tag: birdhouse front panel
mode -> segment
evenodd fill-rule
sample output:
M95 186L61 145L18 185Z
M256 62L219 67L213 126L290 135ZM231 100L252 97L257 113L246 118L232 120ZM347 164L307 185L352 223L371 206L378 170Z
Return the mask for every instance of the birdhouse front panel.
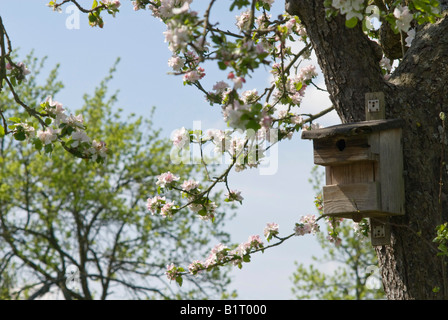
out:
M380 186L379 182L366 182L364 183L359 183L335 185L328 185L323 187L323 200L324 214L334 216L348 218L352 219L356 221L361 219L366 216L381 216L381 201Z
M314 160L315 164L326 166L335 164L340 165L346 163L352 163L357 161L372 160L378 160L378 155L372 153L369 143L367 135L363 135L361 136L356 136L350 137L338 136L327 139L319 139L314 141Z

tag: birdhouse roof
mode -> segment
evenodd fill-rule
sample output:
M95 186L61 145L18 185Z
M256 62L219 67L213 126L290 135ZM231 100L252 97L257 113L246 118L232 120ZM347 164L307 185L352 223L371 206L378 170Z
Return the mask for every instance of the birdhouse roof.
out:
M369 134L375 132L399 128L401 128L403 124L403 120L399 119L383 119L381 120L374 120L357 122L337 125L319 129L305 130L302 131L302 139L324 139L339 136L347 137L365 134Z

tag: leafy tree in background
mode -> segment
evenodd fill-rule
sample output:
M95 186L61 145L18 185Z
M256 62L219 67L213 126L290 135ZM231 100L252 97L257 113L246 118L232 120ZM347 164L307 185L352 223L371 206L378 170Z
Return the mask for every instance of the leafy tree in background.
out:
M374 277L379 277L379 272L377 257L368 237L368 221L364 218L359 224L347 219L331 219L326 226L326 232L316 234L317 240L325 253L322 258L312 257L316 261L318 266L325 266L325 264L336 267L332 274L320 271L315 265L311 264L308 268L296 262L297 268L292 277L293 286L292 291L296 298L301 299L349 300L374 299L384 298L384 293L380 279ZM315 203L318 211L322 214L321 191L323 176L324 174L317 165L311 172L312 176L309 180L317 194Z
M349 300L379 299L384 298L384 293L381 282L379 278L379 269L376 254L369 241L364 235L357 234L354 229L353 222L349 220L345 220L339 226L339 232L342 236L341 243L336 246L332 243L321 233L317 235L318 241L325 253L321 258L312 257L317 262L307 267L302 264L297 264L297 269L293 274L292 278L293 284L292 291L295 297L299 299ZM327 266L335 267L331 274L321 270Z
M225 294L225 287L229 280L224 270L201 275L177 289L170 286L165 274L166 266L172 262L181 263L190 260L191 256L201 256L210 241L228 241L228 234L221 230L222 222L230 215L223 212L216 213L216 224L197 223L197 217L183 209L174 217L154 220L146 207L146 197L155 192L154 181L160 170L172 170L190 176L200 175L196 167L172 165L167 155L171 147L169 141L161 138L149 119L138 118L131 114L126 117L120 109L116 110L117 93L108 95L108 84L112 79L115 66L91 95L84 95L84 105L81 109L85 125L94 133L105 137L105 142L113 151L106 163L99 165L74 157L60 148L54 149L50 157L43 152L37 152L31 144L2 137L0 143L0 292L2 299L27 298L42 298L48 293L67 299L146 298L219 298ZM53 69L42 86L36 80L44 62L29 56L26 63L35 70L25 85L17 87L17 92L26 104L50 96L55 97L64 86L57 78L57 68ZM10 91L4 90L0 96L0 103L8 118L24 117L23 110L16 108Z

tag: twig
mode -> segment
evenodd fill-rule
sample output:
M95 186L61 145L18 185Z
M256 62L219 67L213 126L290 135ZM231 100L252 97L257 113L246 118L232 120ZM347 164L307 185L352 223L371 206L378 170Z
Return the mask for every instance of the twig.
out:
M10 79L5 78L5 80L9 87L13 95L15 101L25 109L29 114L31 116L35 117L44 128L47 127L47 126L43 120L42 120L41 116L44 116L35 110L26 105L25 103L21 101L19 97L15 91L13 86L9 80Z
M72 2L81 12L86 13L91 13L99 10L100 9L106 8L107 7L103 4L89 10L84 8L79 4L78 4L76 0L64 0L59 4L55 4L54 7L56 9L61 6L65 4L65 3Z
M204 46L207 33L207 30L210 24L209 19L211 9L213 5L216 0L212 0L209 5L204 15L204 24L203 37L201 41L201 48L205 47Z

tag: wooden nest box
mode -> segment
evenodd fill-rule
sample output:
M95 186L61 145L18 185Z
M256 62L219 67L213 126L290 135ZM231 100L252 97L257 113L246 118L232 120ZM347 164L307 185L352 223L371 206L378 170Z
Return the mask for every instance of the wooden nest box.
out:
M328 216L348 218L358 222L363 218L383 218L404 214L404 191L403 168L402 135L402 120L371 120L360 122L338 125L321 129L303 131L302 138L313 140L314 154L314 164L325 166L326 176L326 184L323 188L323 213ZM383 233L384 228L377 231Z

